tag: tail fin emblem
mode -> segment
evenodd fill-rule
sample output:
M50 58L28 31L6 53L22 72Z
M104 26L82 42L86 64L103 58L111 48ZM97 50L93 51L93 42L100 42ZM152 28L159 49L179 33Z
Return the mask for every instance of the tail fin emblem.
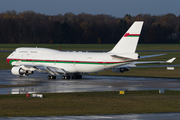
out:
M127 33L123 36L126 37L139 37L141 35L139 34L133 34Z

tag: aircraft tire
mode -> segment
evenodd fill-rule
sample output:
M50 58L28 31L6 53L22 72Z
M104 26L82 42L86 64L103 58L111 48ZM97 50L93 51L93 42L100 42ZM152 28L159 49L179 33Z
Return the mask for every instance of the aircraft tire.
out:
M49 74L47 77L50 81L51 77Z
M72 79L82 79L82 75L74 75L73 74Z
M79 79L82 79L82 75L79 75Z
M52 76L52 79L56 79L56 76Z
M50 75L49 75L46 77L50 80L56 79L56 76Z
M67 75L63 75L62 78L63 79L65 79L66 80L71 78L71 76ZM73 79L74 78L72 78L72 79Z

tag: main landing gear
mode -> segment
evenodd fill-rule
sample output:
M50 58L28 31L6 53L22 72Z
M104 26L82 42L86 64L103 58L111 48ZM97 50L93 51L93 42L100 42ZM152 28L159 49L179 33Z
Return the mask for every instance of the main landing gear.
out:
M82 75L74 75L73 74L72 79L82 79Z
M66 74L62 76L62 79L68 80L69 79L82 79L82 75L78 74L68 75L70 74ZM56 78L56 76L54 75L49 75L46 77L50 80L55 80Z
M63 74L62 79L70 79L72 77L68 75L64 75Z
M51 78L51 80L56 79L56 76L52 75L48 75L47 77L50 81Z
M72 76L68 75L64 75L63 74L62 79L82 79L82 75L78 74L73 74Z

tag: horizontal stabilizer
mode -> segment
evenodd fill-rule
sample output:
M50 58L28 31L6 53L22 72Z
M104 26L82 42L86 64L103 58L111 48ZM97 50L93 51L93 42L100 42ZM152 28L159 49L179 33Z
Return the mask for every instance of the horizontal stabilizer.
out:
M131 58L119 56L117 55L111 55L111 57L120 59L127 60L131 60Z
M140 56L139 59L147 58L160 56L165 55L167 54L157 54L155 55L150 55L144 56Z

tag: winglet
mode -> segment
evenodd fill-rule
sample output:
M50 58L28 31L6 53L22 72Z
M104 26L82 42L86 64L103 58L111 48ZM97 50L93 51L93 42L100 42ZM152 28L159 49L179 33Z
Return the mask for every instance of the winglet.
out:
M167 63L171 63L177 58L175 57L172 58L166 61Z

